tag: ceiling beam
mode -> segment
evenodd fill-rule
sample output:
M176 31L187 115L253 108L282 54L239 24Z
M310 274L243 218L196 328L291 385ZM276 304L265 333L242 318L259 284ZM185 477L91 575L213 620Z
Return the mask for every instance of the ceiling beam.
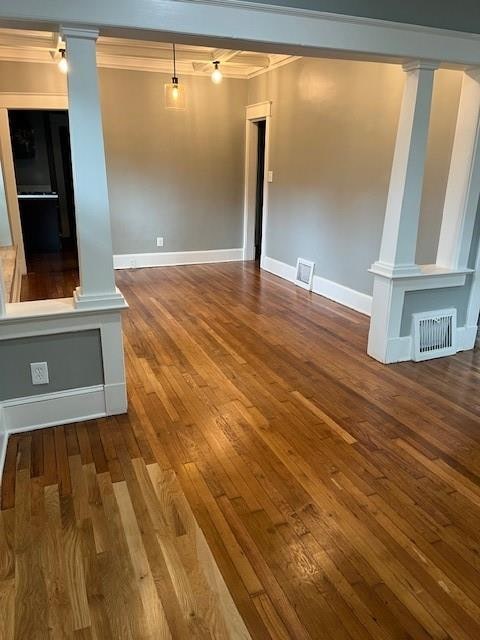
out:
M215 62L223 63L227 62L236 56L241 52L237 50L223 49L215 49L210 55L210 63L204 66L202 71L206 72L212 69L212 63Z

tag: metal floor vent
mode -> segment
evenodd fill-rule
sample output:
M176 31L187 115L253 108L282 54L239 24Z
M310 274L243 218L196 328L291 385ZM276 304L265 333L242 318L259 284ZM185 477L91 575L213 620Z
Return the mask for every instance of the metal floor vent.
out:
M454 354L456 353L456 309L449 309L439 311L413 314L414 360L418 361L436 358Z
M313 279L313 275L315 263L311 261L302 258L298 258L297 262L295 284L305 289L310 290L312 289Z

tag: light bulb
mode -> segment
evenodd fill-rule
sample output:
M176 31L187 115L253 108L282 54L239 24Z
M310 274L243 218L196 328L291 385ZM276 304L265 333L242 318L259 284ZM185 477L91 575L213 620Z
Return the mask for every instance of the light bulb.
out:
M172 88L172 98L173 100L177 100L179 95L179 90L178 86L174 85Z
M68 64L67 60L65 56L65 50L61 50L61 57L58 63L58 67L61 72L65 74L68 72Z
M219 68L219 62L214 62L214 67L215 67L211 75L212 82L216 84L217 84L221 83L223 76L223 75Z

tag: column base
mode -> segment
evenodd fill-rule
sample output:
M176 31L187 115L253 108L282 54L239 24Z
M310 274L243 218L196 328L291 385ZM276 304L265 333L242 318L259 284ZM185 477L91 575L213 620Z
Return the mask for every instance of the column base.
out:
M75 308L82 309L128 308L128 305L121 291L117 288L115 292L103 294L83 294L81 287L77 287L73 293L74 304Z

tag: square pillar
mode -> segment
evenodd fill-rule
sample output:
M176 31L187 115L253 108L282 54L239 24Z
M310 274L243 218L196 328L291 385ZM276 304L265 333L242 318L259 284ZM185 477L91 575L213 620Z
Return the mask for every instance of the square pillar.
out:
M480 69L472 69L465 73L463 79L455 134L448 179L436 263L439 266L452 269L460 269L467 266L480 194Z
M102 122L96 62L96 42L99 30L63 27L61 32L66 44L68 64L68 93L70 134L80 278L80 285L74 293L75 306L83 308L93 308L124 305L124 298L115 285L112 244Z
M403 310L404 288L396 286L398 279L420 275L420 269L415 260L430 116L435 66L431 62L415 61L403 66L406 76L395 147L385 217L379 260L373 264L370 271L375 275L373 293L372 309L367 354L384 363L406 359L404 354L396 351L400 334L401 320Z
M407 274L418 272L415 258L422 193L434 75L436 65L428 62L416 61L403 66L406 76L395 147L385 217L379 260L373 266L387 274Z

